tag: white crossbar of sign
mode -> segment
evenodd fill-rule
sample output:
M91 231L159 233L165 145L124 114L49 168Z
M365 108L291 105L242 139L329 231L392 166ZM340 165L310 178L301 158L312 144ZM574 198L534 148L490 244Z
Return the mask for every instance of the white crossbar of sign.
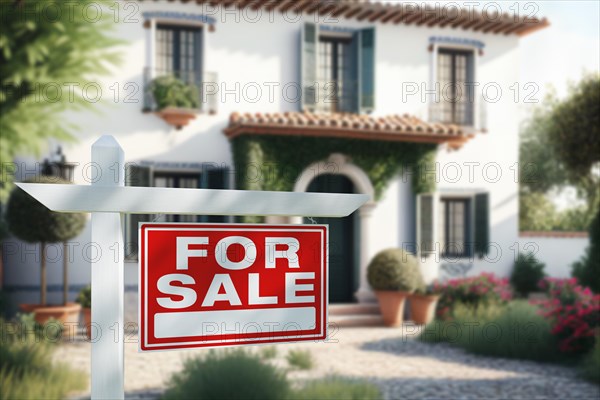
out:
M97 186L57 184L15 183L22 189L35 198L51 210L61 212L110 212L144 214L191 214L214 215L240 215L304 216L323 217L341 217L349 215L370 198L364 194L314 193L294 192L227 190L105 186Z

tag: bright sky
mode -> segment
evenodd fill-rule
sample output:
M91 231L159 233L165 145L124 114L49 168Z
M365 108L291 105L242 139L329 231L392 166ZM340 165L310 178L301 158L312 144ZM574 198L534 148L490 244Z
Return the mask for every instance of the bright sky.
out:
M547 85L552 84L556 89L559 96L566 94L568 80L577 81L581 78L583 71L600 71L600 0L567 0L527 1L507 0L493 1L471 0L442 1L438 0L371 0L387 3L397 4L402 2L409 3L456 6L482 11L487 8L491 14L498 9L511 15L516 12L522 16L547 17L551 24L549 27L526 36L520 40L521 57L520 74L523 83L534 82L540 86L540 93L538 97L542 99Z
M541 85L552 84L557 90L559 96L565 95L568 81L576 81L581 78L583 71L591 72L600 70L600 0L580 0L578 1L539 1L535 2L539 7L539 15L548 18L551 23L550 27L534 33L521 39L521 77L524 82L535 82Z

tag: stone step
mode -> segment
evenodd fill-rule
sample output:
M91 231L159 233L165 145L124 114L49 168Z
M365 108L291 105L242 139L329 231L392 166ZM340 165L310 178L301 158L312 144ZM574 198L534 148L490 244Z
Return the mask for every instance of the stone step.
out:
M384 324L381 315L367 314L356 314L352 315L334 315L329 317L329 324L334 325L338 327L356 327L379 326L383 326Z
M379 307L377 303L360 304L358 303L354 304L330 304L328 308L329 308L329 316L340 315L361 315L365 314L370 315L379 315L380 313Z

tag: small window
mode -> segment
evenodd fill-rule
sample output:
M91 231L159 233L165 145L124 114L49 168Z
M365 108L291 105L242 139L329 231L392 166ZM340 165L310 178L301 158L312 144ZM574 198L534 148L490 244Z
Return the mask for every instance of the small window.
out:
M375 105L375 28L349 29L336 32L320 27L313 23L305 22L301 34L300 59L301 63L300 68L302 90L301 103L301 111L309 111L363 113L373 112Z
M466 257L470 256L470 225L471 199L442 198L441 200L439 221L440 225L439 234L439 238L442 245L442 256L449 257Z
M200 187L200 175L192 173L155 173L153 179L153 187L176 188L190 188L194 189ZM166 214L157 220L157 222L198 222L198 215L176 215Z
M321 35L319 39L319 51L317 76L319 84L318 91L317 107L319 111L336 112L351 112L355 106L356 80L351 78L353 72L352 65L352 38L341 38Z
M439 49L437 61L437 82L439 86L439 94L438 98L439 102L435 104L432 119L439 122L470 126L474 124L474 85L472 84L474 80L474 74L473 51L458 50L452 49Z
M201 56L202 52L201 33L201 28L195 27L176 26L159 24L156 29L156 69L155 73L157 76L168 75L174 75L188 83L194 83L197 76L199 77L201 70Z

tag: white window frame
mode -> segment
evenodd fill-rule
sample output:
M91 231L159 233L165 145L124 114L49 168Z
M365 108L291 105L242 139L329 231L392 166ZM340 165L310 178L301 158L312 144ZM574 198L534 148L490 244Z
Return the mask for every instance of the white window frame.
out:
M435 42L431 44L433 47L430 56L430 66L429 89L433 90L436 89L437 79L437 68L439 52L440 48L445 49L454 50L473 51L473 78L476 83L478 81L479 69L479 48L473 45L453 43L443 43ZM482 129L481 112L481 104L482 98L480 85L474 87L474 93L473 126L463 126L462 128L468 132L474 132ZM426 106L427 120L432 120L431 109L437 94L433 98L429 95L428 108Z

